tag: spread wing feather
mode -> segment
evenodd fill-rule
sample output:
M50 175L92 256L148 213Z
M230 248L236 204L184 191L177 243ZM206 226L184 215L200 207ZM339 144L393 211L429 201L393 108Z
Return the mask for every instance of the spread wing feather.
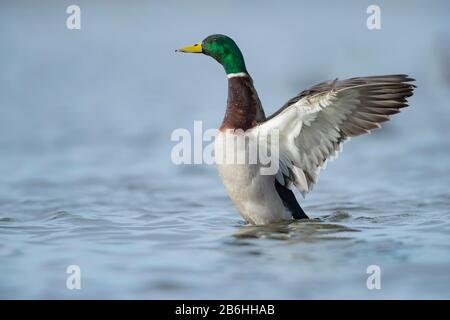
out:
M324 82L314 86L291 99L278 111L257 127L260 133L267 134L274 129L279 130L279 144L280 168L276 178L283 185L291 189L294 185L304 194L310 191L316 182L321 169L326 164L327 160L337 155L345 141L352 137L367 133L371 130L380 127L380 123L387 121L390 115L400 112L401 108L408 106L407 100L413 93L415 87L411 82L415 80L405 75L386 75L384 76L360 77L340 81L336 80Z

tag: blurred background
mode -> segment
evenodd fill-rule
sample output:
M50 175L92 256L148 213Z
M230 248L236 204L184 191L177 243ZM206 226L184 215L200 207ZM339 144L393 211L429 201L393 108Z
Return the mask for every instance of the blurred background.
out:
M450 298L450 140L450 26L448 1L202 1L0 1L0 255L0 298L139 298L233 298L237 299L380 298ZM405 73L415 78L418 87L407 108L374 134L351 140L338 160L328 165L311 195L301 202L306 212L317 220L270 228L245 226L226 195L215 168L207 165L175 166L171 161L171 132L179 127L192 131L194 120L202 120L205 129L220 126L226 104L227 84L222 67L207 56L174 54L174 48L195 43L215 32L231 36L239 44L267 114L271 114L295 94L319 82L330 79L385 74ZM366 267L379 264L382 272L382 290L366 289ZM67 265L79 265L82 273L82 290L66 289ZM81 7L81 30L66 29L67 7L73 3ZM368 30L366 8L373 3L381 8L381 30Z

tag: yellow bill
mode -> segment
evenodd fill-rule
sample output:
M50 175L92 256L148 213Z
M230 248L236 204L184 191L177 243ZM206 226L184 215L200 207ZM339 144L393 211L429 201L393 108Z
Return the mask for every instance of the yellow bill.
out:
M202 53L202 44L201 42L190 46L185 46L174 51L178 52L193 53Z

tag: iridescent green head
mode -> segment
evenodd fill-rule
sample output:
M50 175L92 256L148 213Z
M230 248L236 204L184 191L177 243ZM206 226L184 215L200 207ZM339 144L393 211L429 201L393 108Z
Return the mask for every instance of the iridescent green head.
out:
M226 74L238 73L243 72L247 73L244 58L239 48L233 40L225 35L216 34L214 35L210 35L201 42L194 45L181 48L176 50L177 52L200 53L210 56L220 63L224 67Z

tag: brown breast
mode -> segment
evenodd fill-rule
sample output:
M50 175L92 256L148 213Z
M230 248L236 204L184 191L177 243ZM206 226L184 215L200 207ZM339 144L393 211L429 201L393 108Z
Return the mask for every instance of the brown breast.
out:
M228 79L228 96L226 113L219 131L224 131L228 129L239 129L246 130L255 126L260 122L264 121L265 117L259 98L253 84L253 82L250 76L244 76L240 77L232 77Z

